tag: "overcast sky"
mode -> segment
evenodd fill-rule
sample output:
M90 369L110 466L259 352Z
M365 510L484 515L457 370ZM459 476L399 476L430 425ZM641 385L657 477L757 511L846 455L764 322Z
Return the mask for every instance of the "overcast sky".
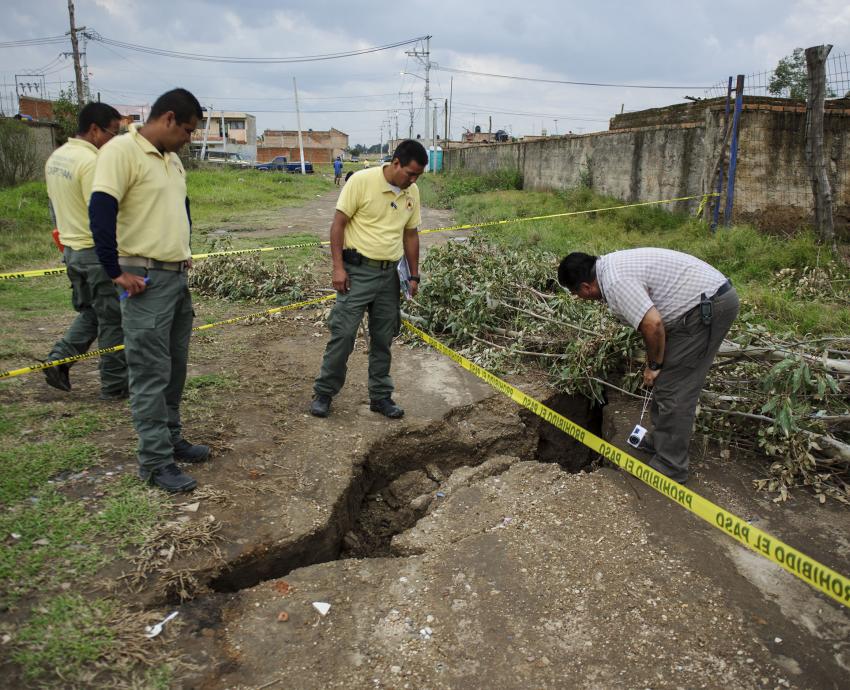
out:
M620 84L612 88L539 83L431 70L431 94L441 105L452 89L452 137L476 124L510 131L514 135L603 130L614 113L682 102L685 95L704 97L704 87L724 82L729 75L767 71L795 48L832 42L834 55L850 52L850 3L846 0L737 0L660 2L651 0L571 2L563 0L510 3L507 10L495 2L433 0L402 3L245 0L76 0L76 23L110 39L156 48L207 55L247 57L293 57L359 50L431 34L431 60L440 67L541 79ZM165 58L89 41L87 50L91 89L111 104L136 105L151 103L161 92L178 85L192 90L204 106L251 112L257 116L258 129L295 129L292 77L297 77L303 128L324 129L334 127L348 133L352 143L377 144L382 122L398 118L399 134L406 135L410 122L409 107L400 93L411 93L414 112L413 133L425 136L423 65L404 53L414 45L344 59L272 65L236 65ZM1 108L14 112L15 74L43 70L51 95L73 80L72 61L59 56L71 43L0 49ZM67 0L36 0L5 4L0 42L61 35L68 30ZM642 89L635 86L676 86L672 89ZM401 76L402 70L419 76Z

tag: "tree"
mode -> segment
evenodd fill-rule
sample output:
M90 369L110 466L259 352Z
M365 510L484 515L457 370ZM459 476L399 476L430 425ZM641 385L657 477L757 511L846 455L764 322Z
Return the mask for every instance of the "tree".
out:
M38 167L35 138L27 125L19 121L9 118L1 118L0 123L0 186L11 186L23 181L34 179Z
M779 96L787 92L790 99L806 101L808 89L807 85L808 81L805 51L801 48L795 48L792 54L781 59L774 71L768 86L768 93ZM826 98L832 98L836 97L835 93L827 86Z
M59 96L53 103L54 120L61 126L61 135L58 142L60 145L70 138L76 135L77 131L80 108L73 88L70 87L66 90L61 90Z

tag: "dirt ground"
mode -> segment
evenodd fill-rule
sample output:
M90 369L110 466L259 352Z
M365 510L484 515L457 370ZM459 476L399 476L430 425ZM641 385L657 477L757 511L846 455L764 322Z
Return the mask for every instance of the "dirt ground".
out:
M306 414L327 335L319 309L254 323L211 330L192 341L190 375L221 373L232 383L224 390L203 391L185 404L187 437L214 445L214 460L191 471L200 483L197 493L173 500L185 524L214 525L210 545L174 555L163 567L150 569L139 594L130 596L122 584L102 585L161 613L181 612L164 637L187 659L177 687L213 689L238 688L846 688L850 683L850 611L743 547L632 477L610 467L572 474L567 467L586 464L587 452L436 352L409 342L395 345L393 375L406 418L393 422L368 411L365 346L360 340L350 362L348 382L325 420ZM741 453L724 460L710 442L697 437L692 446L693 489L840 572L850 573L850 512L831 503L821 506L802 490L782 505L752 491L752 480L762 475L758 460ZM623 441L640 413L632 402L614 396L601 414L578 400L552 396L537 379L510 381L617 444ZM308 231L327 236L336 190L303 207L282 210L279 229L258 231L255 236ZM97 396L97 365L88 361L74 367L77 396ZM65 402L33 374L18 393L45 402ZM124 425L104 435L104 442L123 450L134 445L129 412ZM133 471L133 458L116 451L98 472ZM95 473L67 483L78 495L97 490ZM448 212L428 210L423 227L451 224ZM46 322L34 337L49 343L65 325ZM203 319L208 302L198 298L196 309ZM422 236L426 247L446 236Z

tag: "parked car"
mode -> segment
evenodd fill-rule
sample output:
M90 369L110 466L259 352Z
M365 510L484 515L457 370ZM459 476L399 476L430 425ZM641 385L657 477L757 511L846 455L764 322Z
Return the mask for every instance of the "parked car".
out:
M359 157L357 156L351 156L350 161L350 162L355 163L359 163L360 161Z
M387 163L392 162L392 155L390 154L388 154L384 156L380 159L381 164L382 163Z
M248 168L252 167L251 162L245 159L239 154L235 152L213 151L207 151L205 155L206 162L219 165L226 165L241 168Z
M270 161L258 163L254 166L256 170L265 171L279 171L293 173L301 173L301 161L288 161L286 156L276 156ZM304 163L305 172L310 175L314 172L312 163L306 160Z

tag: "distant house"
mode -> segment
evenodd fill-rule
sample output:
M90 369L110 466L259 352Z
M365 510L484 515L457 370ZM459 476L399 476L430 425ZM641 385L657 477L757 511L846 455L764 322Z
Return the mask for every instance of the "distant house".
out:
M237 111L213 111L204 109L204 119L199 122L190 142L191 151L199 157L206 142L206 152L217 151L240 154L242 158L252 161L258 160L256 124L256 117L249 113Z
M314 163L327 163L344 154L349 145L349 136L345 133L334 128L326 131L310 130L302 130L302 138L305 160ZM269 161L276 156L285 156L291 161L300 160L298 130L266 130L263 134L261 143L257 147L257 162Z
M150 105L113 105L122 116L122 127L125 128L134 123L141 124L146 121L150 112Z

